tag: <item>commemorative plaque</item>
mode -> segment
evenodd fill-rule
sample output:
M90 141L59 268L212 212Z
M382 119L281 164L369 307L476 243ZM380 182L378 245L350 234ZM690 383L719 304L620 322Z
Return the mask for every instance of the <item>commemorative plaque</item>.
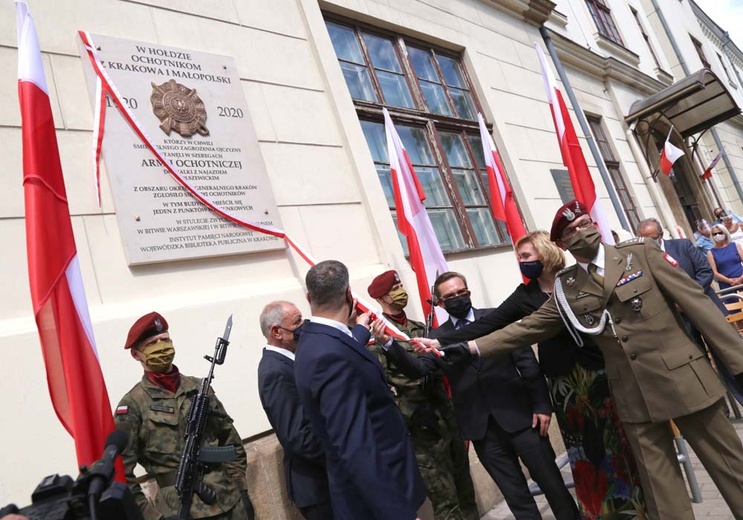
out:
M234 60L229 57L91 34L104 68L145 135L199 193L220 208L243 219L260 225L281 228L278 212ZM105 116L105 132L102 150L128 263L132 265L281 249L285 247L283 240L245 228L223 218L193 196L173 178L121 115L112 100L108 98ZM81 55L91 98L95 104L95 73L81 44Z

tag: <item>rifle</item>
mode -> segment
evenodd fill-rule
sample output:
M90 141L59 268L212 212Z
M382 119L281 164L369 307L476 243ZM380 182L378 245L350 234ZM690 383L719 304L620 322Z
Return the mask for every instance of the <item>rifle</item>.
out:
M175 486L179 499L179 508L177 518L181 520L188 520L193 499L193 495L197 494L206 505L213 505L216 501L216 492L202 482L207 463L229 462L238 458L234 446L206 447L202 446L208 416L211 412L209 390L214 374L215 365L223 365L225 358L232 325L232 314L227 321L223 336L217 338L214 356L203 356L211 363L208 375L201 380L199 392L193 399L188 416L184 447L179 466Z
M430 309L427 315L424 333L424 337L428 337L433 327L433 323L435 314L435 308L438 302L438 299L435 294L434 289L434 285L431 288L431 299L426 300L430 305Z

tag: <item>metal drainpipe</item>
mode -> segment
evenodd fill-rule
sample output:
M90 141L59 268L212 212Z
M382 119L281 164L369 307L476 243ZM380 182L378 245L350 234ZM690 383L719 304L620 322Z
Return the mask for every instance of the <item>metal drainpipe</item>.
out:
M673 49L679 63L686 77L690 74L688 67L684 61L683 56L665 19L664 15L659 6L657 0L650 0L653 6L665 33ZM714 127L711 127L710 133L715 141L717 147L720 152L726 168L729 173L741 202L743 202L743 189L740 184L736 174L728 157L720 139L718 133Z
M589 147L592 154L621 225L623 229L631 233L634 233L630 226L610 178L603 159L598 149L583 112L575 96L564 69L562 66L546 27L543 24L539 29L553 62L577 117L582 130L588 142Z

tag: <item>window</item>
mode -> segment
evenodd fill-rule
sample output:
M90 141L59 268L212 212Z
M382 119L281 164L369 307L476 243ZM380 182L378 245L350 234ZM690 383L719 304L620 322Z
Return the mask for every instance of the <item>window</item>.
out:
M510 240L503 224L494 221L489 203L487 177L476 117L478 110L466 72L458 56L405 39L399 36L339 21L326 21L331 40L357 111L392 216L396 223L396 210L384 126L379 112L382 105L388 109L426 195L425 206L443 251L448 252L509 244ZM407 255L407 243L401 236L401 241Z
M649 36L645 30L643 25L640 20L638 13L634 8L630 6L630 9L633 15L637 25L642 35L648 49L654 61L656 68L661 69L657 56L650 42Z
M611 15L610 9L606 3L606 0L586 0L586 3L593 19L599 31L602 36L619 45L624 45L615 24Z
M588 116L586 116L597 144L620 201L629 220L629 223L632 229L636 230L641 220L639 216L635 202L628 188L625 180L619 168L619 163L613 153L602 127L600 118Z
M700 59L702 63L705 68L710 69L710 65L703 51L702 43L696 39L694 37L690 36L692 42Z
M717 57L723 68L730 83L734 84L735 83L731 74L723 59L723 57L718 53L717 52Z

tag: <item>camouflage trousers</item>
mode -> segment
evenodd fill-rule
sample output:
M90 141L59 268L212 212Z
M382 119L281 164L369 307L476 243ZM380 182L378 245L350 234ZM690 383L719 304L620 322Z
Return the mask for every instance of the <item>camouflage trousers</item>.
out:
M249 498L245 496L236 502L233 508L226 512L216 515L205 517L199 516L193 517L203 520L254 520L255 516L252 504L251 505ZM169 511L163 516L177 515L178 509L178 498L174 486L168 486L159 490L155 502L155 507L160 511ZM192 507L192 515L194 511Z
M454 425L455 430L440 431L435 434L424 432L411 428L411 436L419 469L427 491L427 495L433 504L435 520L479 520L480 517L476 505L474 488L469 471L469 460L464 441Z

